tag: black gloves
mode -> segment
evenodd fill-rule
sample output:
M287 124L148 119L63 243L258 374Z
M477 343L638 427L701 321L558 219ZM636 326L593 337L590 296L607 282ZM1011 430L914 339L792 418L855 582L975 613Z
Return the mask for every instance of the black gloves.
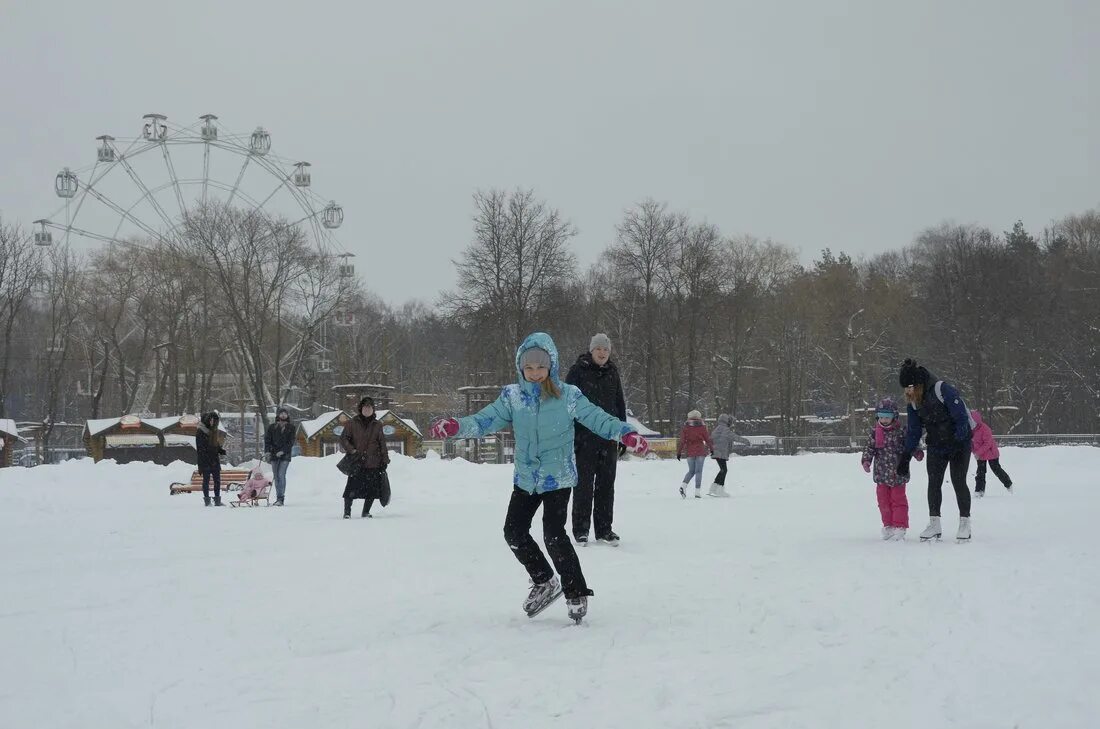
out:
M676 457L679 462L681 459L681 454L679 453L677 453Z
M912 457L911 453L907 453L902 455L896 468L896 472L899 476L906 477L910 477L910 461Z

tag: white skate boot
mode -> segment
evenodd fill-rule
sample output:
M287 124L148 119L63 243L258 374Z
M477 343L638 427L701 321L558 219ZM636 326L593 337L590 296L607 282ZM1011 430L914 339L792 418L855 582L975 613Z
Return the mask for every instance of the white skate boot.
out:
M680 485L679 489L679 493L682 499L687 499L686 489L688 484L685 482Z
M895 527L894 532L891 538L892 541L905 541L906 535L906 528L900 527Z
M920 539L922 542L940 538L942 536L941 519L939 516L930 517L930 523L920 535Z
M702 498L702 492L701 487L696 487L695 492L695 498L700 499Z
M965 542L969 541L971 537L970 518L968 517L960 517L958 529L956 538L957 542Z
M883 526L882 529L882 539L885 541L891 540L894 536L895 528L891 526Z
M714 496L722 498L729 498L730 496L726 490L724 485L718 485L716 492Z
M719 485L715 482L710 485L708 493L709 496L714 497L718 495Z
M523 608L529 617L533 617L541 612L562 595L562 589L556 576L545 582L533 584L527 598L523 604Z

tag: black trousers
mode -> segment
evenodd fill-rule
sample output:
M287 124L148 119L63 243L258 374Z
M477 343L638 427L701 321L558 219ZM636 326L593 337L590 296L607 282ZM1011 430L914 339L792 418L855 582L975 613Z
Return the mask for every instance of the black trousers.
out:
M363 511L361 516L366 517L369 513L375 499L371 498L364 499ZM344 497L344 512L346 515L350 515L352 506L354 499L352 498Z
M999 459L992 459L988 461L978 460L975 490L978 492L984 492L986 482L987 464L1003 485L1008 488L1012 485L1012 481L1009 476L999 464Z
M728 459L720 459L716 458L719 468L719 473L715 479L715 483L721 486L724 486L728 470L727 465Z
M581 570L579 559L565 528L570 489L560 489L540 494L530 494L515 486L510 500L504 527L505 539L515 556L525 568L533 581L537 583L545 582L553 576L554 570L531 535L530 530L534 516L540 505L543 507L543 534L545 546L560 576L564 594L568 598L591 595Z
M202 472L203 480L203 489L204 499L209 499L209 485L211 480L213 480L215 497L216 500L220 500L220 470L218 471L206 471Z
M970 517L971 497L966 481L971 454L969 447L956 451L948 457L929 451L927 461L929 514L936 517L940 516L942 497L942 486L945 475L949 468L951 481L955 492L960 517Z
M588 536L590 523L594 523L594 528L596 539L608 535L612 530L614 503L614 490L618 457L618 442L609 441L595 447L587 445L576 450L578 485L573 489L572 530L575 537Z

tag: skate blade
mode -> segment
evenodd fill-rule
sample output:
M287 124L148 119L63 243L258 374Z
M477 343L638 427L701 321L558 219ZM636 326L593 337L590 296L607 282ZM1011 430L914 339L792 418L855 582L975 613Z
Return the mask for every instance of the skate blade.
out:
M970 542L970 537L965 537L967 538L956 538L956 543L961 544Z
M938 534L931 537L920 537L920 542L930 542L934 541L938 542L942 540L942 534Z
M528 618L532 618L544 611L552 604L562 597L563 592L560 588L550 599L536 609L527 613Z

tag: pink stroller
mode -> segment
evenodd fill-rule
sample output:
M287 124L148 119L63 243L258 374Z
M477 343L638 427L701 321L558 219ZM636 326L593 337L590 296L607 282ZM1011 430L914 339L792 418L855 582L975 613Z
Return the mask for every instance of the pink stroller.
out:
M257 464L251 471L248 478L243 485L237 501L230 502L231 506L257 506L261 499L270 507L269 494L272 480L263 473L261 465Z

